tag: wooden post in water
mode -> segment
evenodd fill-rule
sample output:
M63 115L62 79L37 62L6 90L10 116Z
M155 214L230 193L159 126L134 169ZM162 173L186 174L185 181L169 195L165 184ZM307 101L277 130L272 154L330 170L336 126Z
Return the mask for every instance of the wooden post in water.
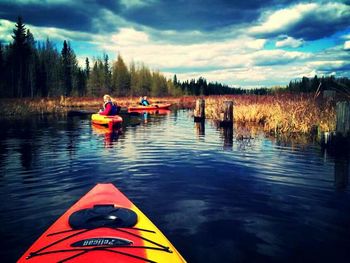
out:
M342 101L344 102L338 102L336 105L336 131L337 135L340 135L344 137L348 137L350 134L350 102L346 101Z
M220 116L220 126L232 126L233 122L233 101L225 101L224 104L224 111Z
M203 99L197 99L196 103L196 107L194 111L194 121L197 122L204 121L205 119L205 100Z
M348 152L350 147L350 102L345 101L341 102L338 102L336 106L336 132L326 132L321 135L321 144L330 151L335 153Z

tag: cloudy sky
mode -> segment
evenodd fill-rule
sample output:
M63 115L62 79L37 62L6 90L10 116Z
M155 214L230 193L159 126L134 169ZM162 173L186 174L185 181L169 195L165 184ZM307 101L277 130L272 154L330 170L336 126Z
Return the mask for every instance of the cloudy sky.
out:
M18 16L22 16L25 24L32 32L37 40L44 40L48 37L56 43L56 47L60 50L64 39L69 41L81 63L87 57L91 58L101 56L105 52L114 60L119 52L127 63L132 61L144 63L153 70L159 70L171 79L175 73L180 81L202 76L209 81L216 81L237 87L257 87L289 84L290 80L304 76L325 75L345 76L350 77L350 0L326 1L262 0L90 0L0 0L0 41L4 43L11 41L11 33Z

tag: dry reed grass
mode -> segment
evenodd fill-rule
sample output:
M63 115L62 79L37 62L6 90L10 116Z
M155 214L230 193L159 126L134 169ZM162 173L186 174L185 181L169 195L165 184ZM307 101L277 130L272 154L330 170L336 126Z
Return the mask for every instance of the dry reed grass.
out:
M224 105L224 101L231 100L234 102L234 121L240 123L253 123L261 125L265 132L280 133L309 133L317 127L319 131L331 131L335 130L335 109L334 105L327 101L322 102L314 100L311 95L298 95L282 94L284 95L266 96L247 95L227 96L211 96L205 97L206 103L206 117L215 120L219 120ZM63 97L57 98L33 99L4 99L0 100L0 112L2 116L7 115L18 115L44 113L62 113L76 107L82 108L97 109L102 107L102 98L72 97ZM156 103L163 102L175 104L178 108L194 108L197 97L191 96L185 97L177 97L151 98L151 102ZM119 97L113 99L122 107L127 107L138 103L138 97Z
M265 96L257 96L253 95L235 96L210 97L206 98L206 116L215 120L220 120L220 114L223 110L224 101L231 100L234 102L234 121L244 123L256 123L262 125L265 132L280 133L308 133L312 132L317 128L319 132L331 131L335 130L335 109L334 105L326 101L315 101L312 96L304 95L297 95L283 94L285 95Z

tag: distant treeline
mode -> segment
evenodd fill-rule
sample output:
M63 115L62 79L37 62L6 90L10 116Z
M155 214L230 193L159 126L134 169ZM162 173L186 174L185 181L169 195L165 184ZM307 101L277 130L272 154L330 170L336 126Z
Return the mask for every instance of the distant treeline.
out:
M320 78L317 75L312 78L303 77L300 79L292 80L287 86L283 87L279 86L267 88L261 88L246 90L245 91L246 94L267 95L279 93L313 93L316 95L320 93L325 90L332 90L336 92L340 95L344 97L350 97L350 79L345 77L341 78L336 78L333 76L324 76Z
M189 81L179 82L177 79L176 75L174 75L173 83L176 87L180 87L182 96L183 95L197 95L195 96L204 95L212 95L235 94L244 94L248 91L240 88L233 88L216 82L214 83L207 83L207 80L201 77L197 80L193 79Z
M293 93L302 93L300 92L306 93L311 92L315 93L324 90L331 90L335 91L339 94L350 98L350 79L345 77L341 78L335 78L334 76L322 77L320 78L316 76L314 78L310 78L304 77L302 79L293 81L290 82L286 89L286 91Z
M258 94L262 95L280 92L315 92L326 89L332 89L349 94L350 80L345 78L324 77L320 78L316 76L311 79L305 77L300 80L291 81L287 87L282 87L250 89L235 88L215 82L210 84L203 77L182 82L177 80L176 74L171 81L158 71L152 71L143 64L136 64L132 62L128 67L119 53L116 61L110 61L107 54L103 54L102 58L85 59L85 67L79 67L76 56L69 42L64 41L60 52L48 38L45 42L36 42L33 35L25 26L19 16L13 32L13 41L7 45L0 44L0 97L10 97L14 98L31 97L80 96L100 96L106 93L116 96L139 96L143 95L158 96L207 95L240 94Z
M21 18L19 17L12 34L13 42L7 45L0 45L0 97L13 97L17 98L30 97L79 96L101 96L102 94L109 93L115 96L146 95L158 96L175 95L181 95L181 88L174 86L172 80L167 80L160 72L152 72L145 65L132 63L129 67L126 66L120 54L115 62L110 62L108 55L104 54L102 58L94 58L91 63L88 57L85 61L85 65L82 69L78 64L76 56L72 48L68 42L64 40L62 50L58 51L54 45L48 38L46 42L36 42L32 33L24 25Z
M85 59L85 65L82 69L78 64L76 56L69 42L64 41L60 52L48 38L45 42L36 42L33 35L25 26L20 16L19 17L12 34L13 42L7 45L0 45L0 97L11 97L15 98L30 97L81 96L100 96L106 93L116 96L138 96L143 95L160 96L172 96L210 94L231 94L236 92L243 93L240 89L233 89L218 83L208 83L203 78L182 83L178 82L175 75L173 80L169 80L158 71L152 71L143 64L136 64L132 62L128 67L119 54L116 61L110 61L107 54L103 54L102 58Z

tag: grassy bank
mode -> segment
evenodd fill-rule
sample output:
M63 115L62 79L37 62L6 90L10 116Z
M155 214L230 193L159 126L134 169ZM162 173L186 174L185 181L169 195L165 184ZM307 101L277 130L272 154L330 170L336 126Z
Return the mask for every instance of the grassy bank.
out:
M0 99L0 116L19 116L31 114L61 113L64 113L72 109L88 109L92 110L96 109L96 113L103 105L102 98L74 97L61 97L57 98L18 99ZM175 104L182 108L189 108L193 107L195 101L193 97L182 97L180 98L167 97L163 98L152 98L150 103L165 102ZM135 97L124 97L120 98L115 98L114 100L120 107L126 107L137 104L139 99Z
M335 130L335 125L336 117L334 104L326 101L315 100L311 95L291 95L284 94L273 96L258 96L254 95L236 96L210 97L206 98L206 117L219 120L223 107L224 101L231 100L234 102L234 121L244 123L256 123L262 125L265 132L280 133L309 133L317 129L320 131L331 131Z
M211 96L205 97L206 103L206 117L215 120L219 120L224 105L224 101L231 100L234 102L234 121L237 123L252 123L261 125L265 132L278 134L291 133L309 133L313 131L317 128L320 131L331 131L335 130L335 109L334 104L325 101L315 100L311 95L290 95L285 94L273 96L241 95L229 96ZM0 100L1 105L0 110L1 116L12 115L16 115L54 113L64 113L72 109L86 109L99 111L97 110L102 107L102 98L87 98L62 97L58 98L32 99L4 99ZM151 98L151 103L164 102L171 103L179 108L194 108L197 97L190 96L177 98L172 97L160 98ZM117 104L124 108L138 103L138 97L125 97L116 99Z

